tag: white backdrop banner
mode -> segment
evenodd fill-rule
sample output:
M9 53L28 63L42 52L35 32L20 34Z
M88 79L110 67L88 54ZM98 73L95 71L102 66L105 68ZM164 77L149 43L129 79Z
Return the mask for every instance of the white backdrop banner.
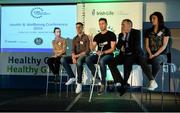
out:
M93 36L99 32L99 28L98 23L99 18L106 18L108 22L108 28L109 30L114 32L117 36L120 33L121 29L121 21L124 19L128 19L132 20L133 24L133 27L137 29L142 30L142 26L143 14L143 3L139 2L132 2L130 3L124 2L122 3L90 3L78 4L78 8L77 6L78 12L78 19L76 20L83 22L85 25L85 33L93 37Z

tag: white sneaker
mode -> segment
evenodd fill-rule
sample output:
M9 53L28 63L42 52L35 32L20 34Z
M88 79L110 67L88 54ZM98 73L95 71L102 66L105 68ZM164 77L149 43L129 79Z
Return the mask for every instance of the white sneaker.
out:
M69 85L76 81L76 78L70 78L65 84L65 85Z
M80 93L82 90L82 84L78 83L77 84L76 91L75 89L76 94Z
M116 83L115 86L121 86L121 83Z
M155 80L151 80L149 83L149 85L147 89L152 91L156 89L158 86Z
M95 84L100 85L101 85L101 80L99 79L95 79Z

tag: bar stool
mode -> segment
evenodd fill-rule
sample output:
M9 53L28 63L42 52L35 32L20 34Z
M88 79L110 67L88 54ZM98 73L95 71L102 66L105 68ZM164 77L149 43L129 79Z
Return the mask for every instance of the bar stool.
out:
M62 88L63 79L62 81L63 76L67 78L67 82L69 80L69 76L66 74L62 65L60 65L60 76L59 74L60 77L58 82L50 81L49 82L50 70L48 66L47 70L47 74L46 85L46 95L47 97L48 93L49 84L54 84L55 86L55 91L57 88L58 83L59 85L59 96L61 96ZM68 85L66 85L66 96L68 96Z
M177 69L175 64L171 63L163 63L163 67L162 65L163 69L162 80L162 93L161 91L162 94L161 101L163 101L163 97L164 87L164 78L165 74L170 72L173 82L174 91L175 101L176 103L176 88L175 81L175 77L174 73L176 72L176 68Z

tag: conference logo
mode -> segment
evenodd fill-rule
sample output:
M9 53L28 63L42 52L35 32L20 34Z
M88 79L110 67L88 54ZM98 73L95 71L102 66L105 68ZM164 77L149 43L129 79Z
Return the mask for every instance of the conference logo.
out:
M38 37L34 39L34 43L37 45L41 45L43 43L43 39L39 37Z
M31 11L31 16L34 18L40 18L46 15L48 15L50 14L42 9L44 8L37 7L35 9L34 7Z
M93 8L92 12L91 12L93 16L98 15L103 16L107 15L105 16L114 15L114 12L112 11L97 11L94 9Z

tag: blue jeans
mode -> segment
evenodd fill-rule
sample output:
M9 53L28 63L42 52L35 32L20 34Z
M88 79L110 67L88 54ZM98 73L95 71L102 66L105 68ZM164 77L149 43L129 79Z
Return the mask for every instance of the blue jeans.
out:
M160 70L162 66L162 63L167 62L167 56L162 54L163 55L160 55L156 57L152 58L154 59L150 59L149 58L148 63L152 65L152 74L154 77L155 78Z
M102 82L101 82L104 86L106 82L106 66L108 63L110 61L114 58L113 55L109 54L105 55L102 55L99 62L100 69L102 77ZM91 55L86 58L86 63L91 72L93 76L95 75L95 71L96 69L94 65L95 64L96 64L98 59L98 55Z
M75 76L71 68L70 64L73 64L72 60L72 56L66 56L61 58L61 63L65 69L70 78L74 78ZM83 65L85 62L86 55L82 56L80 56L77 60L77 65L76 63L78 76L77 79L78 79L77 82L80 83L82 82L82 77Z

